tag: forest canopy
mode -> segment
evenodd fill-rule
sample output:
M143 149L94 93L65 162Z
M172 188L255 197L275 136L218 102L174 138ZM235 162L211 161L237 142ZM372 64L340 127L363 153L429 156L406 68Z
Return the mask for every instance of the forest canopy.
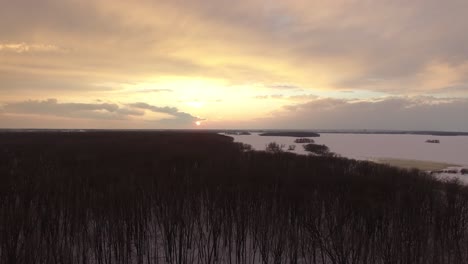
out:
M0 133L0 263L210 263L438 263L468 263L468 189L456 182L442 182L421 171L400 169L375 163L328 156L299 155L288 152L253 151L242 144L234 143L230 137L210 133L164 132L99 132L71 133Z

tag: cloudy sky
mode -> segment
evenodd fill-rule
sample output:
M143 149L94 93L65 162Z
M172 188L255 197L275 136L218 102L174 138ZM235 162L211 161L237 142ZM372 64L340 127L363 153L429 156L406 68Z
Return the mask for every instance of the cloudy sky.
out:
M131 1L95 0L0 0L0 127L9 128L260 128L438 130L468 131L468 19L468 0L387 0L340 0L319 1L309 0L135 0Z

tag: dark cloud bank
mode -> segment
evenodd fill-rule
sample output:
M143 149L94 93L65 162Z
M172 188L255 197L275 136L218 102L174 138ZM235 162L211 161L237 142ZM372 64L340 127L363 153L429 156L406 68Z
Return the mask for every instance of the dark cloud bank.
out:
M465 118L468 112L468 99L443 99L431 97L391 97L389 98L372 101L352 101L340 99L333 99L329 98L313 100L306 103L286 106L284 110L276 113L274 118L264 120L264 127L285 128L283 127L310 129L379 129L398 130L402 129L411 130L445 130L468 131L468 123Z
M56 116L70 118L100 119L113 120L125 120L133 117L145 115L145 110L157 113L169 114L173 118L166 118L154 122L168 123L176 125L186 125L201 119L188 113L182 112L174 107L160 107L140 102L130 104L123 106L113 103L61 103L56 99L49 99L45 100L31 100L6 104L0 109L0 113L11 114L21 114L51 116Z
M272 118L266 118L250 123L249 127L274 128L316 129L375 129L398 130L439 130L468 131L468 123L465 118L468 111L468 99L452 98L418 97L389 97L367 101L361 101L327 98L319 98L303 103L286 106L274 113ZM155 126L160 125L167 128L180 127L189 127L196 121L205 120L182 111L175 107L162 107L140 102L123 105L112 103L61 103L56 99L42 100L31 100L4 104L0 110L0 114L19 114L39 116L53 116L71 119L77 118L99 120L130 120L135 117L145 119L146 112L167 114L172 117L153 121Z

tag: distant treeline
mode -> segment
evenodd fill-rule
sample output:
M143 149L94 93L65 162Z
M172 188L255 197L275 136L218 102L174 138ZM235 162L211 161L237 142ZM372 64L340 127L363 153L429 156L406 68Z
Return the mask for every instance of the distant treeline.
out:
M224 133L228 135L251 135L251 133L247 131L225 131Z
M148 132L160 132L191 133L223 133L235 135L249 135L252 133L258 133L269 134L273 133L277 134L279 133L286 136L297 137L301 136L287 135L291 133L295 134L300 133L313 134L315 137L321 133L332 134L404 134L421 135L444 136L468 136L468 132L452 131L409 131L387 130L340 130L329 130L317 129L313 131L299 131L299 132L283 130L257 130L253 129L251 130L232 130L208 129L198 129L159 129L137 130L133 129L125 130L119 129L115 130L109 129L38 129L0 129L0 133L48 133L67 132L71 133L80 132L98 132L102 133L113 132L139 132L143 131ZM309 137L308 135L303 137Z
M468 132L460 132L440 131L395 131L391 130L387 131L383 131L377 130L379 131L367 130L320 130L320 133L337 134L399 134L420 135L445 136L468 136Z
M296 155L292 153L251 151L240 143L233 143L231 137L205 133L107 132L83 133L0 133L0 263L16 264L85 263L93 264L136 263L377 263L438 263L468 263L468 189L455 182L440 182L417 170L408 171L383 165L334 157Z
M288 137L301 137L299 138L308 137L320 137L320 134L313 132L301 132L303 131L295 132L289 132L283 131L285 132L267 132L259 134L259 136L276 136L283 137L281 136Z

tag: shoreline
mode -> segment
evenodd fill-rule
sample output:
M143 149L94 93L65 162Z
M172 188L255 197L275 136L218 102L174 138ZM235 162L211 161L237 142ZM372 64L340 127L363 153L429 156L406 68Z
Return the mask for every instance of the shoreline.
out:
M449 163L433 161L419 160L409 159L387 158L372 158L368 161L371 161L382 164L386 164L397 167L406 169L410 169L414 168L419 169L425 171L435 171L442 170L455 167L461 168L465 167L462 165Z

